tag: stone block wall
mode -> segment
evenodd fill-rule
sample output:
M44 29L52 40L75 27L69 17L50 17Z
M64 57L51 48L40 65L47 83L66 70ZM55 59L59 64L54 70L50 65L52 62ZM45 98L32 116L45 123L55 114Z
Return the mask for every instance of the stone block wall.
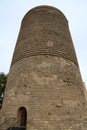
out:
M12 126L15 122L16 129L19 125L20 118L19 113L20 108L24 108L26 111L26 130L87 130L87 126L86 124L87 118L86 101L83 84L80 73L75 52L70 34L67 20L63 14L63 13L56 9L52 7L46 6L42 6L33 9L26 14L22 22L21 27L18 38L14 53L10 70L4 97L2 108L0 111L0 117L1 115L0 122L6 124L0 126L1 130L5 130ZM8 120L14 118L16 120ZM7 119L8 123L5 123Z
M63 57L72 61L76 64L78 64L77 61L74 49L72 42L72 41L69 30L68 25L67 19L65 17L60 11L55 9L55 8L46 7L38 8L38 7L34 9L36 10L32 10L27 13L24 18L22 22L20 31L16 46L13 59L12 61L12 65L19 60L23 58L28 57L39 55L49 55L54 56Z
M70 128L72 125L72 130L74 130L74 127L78 128L73 125L76 121L77 120L76 126L77 125L82 121L79 121L81 116L81 120L85 119L83 118L82 118L86 110L85 109L85 101L84 92L81 85L82 85L80 74L78 67L70 61L62 58L51 56L32 56L34 57L25 58L15 63L11 68L10 72L6 89L5 96L2 108L2 114L4 111L5 118L11 116L17 118L17 112L20 107L25 107L27 111L27 130L29 129L33 130L35 129L39 130L43 128L48 130L53 129L57 129L61 128L61 130L65 128ZM71 124L69 123L69 119L71 119ZM81 126L82 127L83 125L83 121ZM61 122L59 123L56 122ZM80 126L77 127L79 128Z

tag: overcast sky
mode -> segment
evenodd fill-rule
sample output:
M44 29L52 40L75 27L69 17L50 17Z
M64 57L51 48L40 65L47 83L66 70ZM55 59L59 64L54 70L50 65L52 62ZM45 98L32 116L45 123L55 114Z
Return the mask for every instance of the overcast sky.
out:
M16 44L17 39L21 23L23 16L32 8L36 6L43 5L50 5L55 7L61 10L65 15L68 20L70 30L77 56L81 74L82 76L83 81L85 82L87 88L87 0L30 0L13 0L0 0L0 72L3 72L7 74L9 71L14 48Z

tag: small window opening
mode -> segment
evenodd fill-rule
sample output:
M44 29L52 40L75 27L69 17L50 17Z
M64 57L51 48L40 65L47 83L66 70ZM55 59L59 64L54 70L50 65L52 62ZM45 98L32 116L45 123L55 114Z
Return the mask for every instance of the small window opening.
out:
M18 125L21 126L26 126L27 116L27 112L25 107L20 107L18 110Z

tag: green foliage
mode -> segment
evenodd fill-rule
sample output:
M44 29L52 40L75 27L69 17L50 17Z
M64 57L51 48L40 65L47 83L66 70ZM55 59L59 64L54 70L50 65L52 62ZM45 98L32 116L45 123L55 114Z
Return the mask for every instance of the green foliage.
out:
M0 96L3 94L6 86L7 79L7 75L3 74L5 73L0 73Z

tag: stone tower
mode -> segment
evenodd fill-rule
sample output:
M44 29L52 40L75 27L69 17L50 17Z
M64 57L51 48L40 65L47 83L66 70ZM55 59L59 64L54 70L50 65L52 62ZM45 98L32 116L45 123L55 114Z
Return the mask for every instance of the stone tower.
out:
M35 8L34 8L27 13L24 17L22 21L21 27L18 38L14 53L6 87L2 108L0 112L1 119L0 130L40 130L87 130L86 103L83 85L78 64L75 52L70 34L67 20L63 13L57 9L53 7L45 6L40 6Z

